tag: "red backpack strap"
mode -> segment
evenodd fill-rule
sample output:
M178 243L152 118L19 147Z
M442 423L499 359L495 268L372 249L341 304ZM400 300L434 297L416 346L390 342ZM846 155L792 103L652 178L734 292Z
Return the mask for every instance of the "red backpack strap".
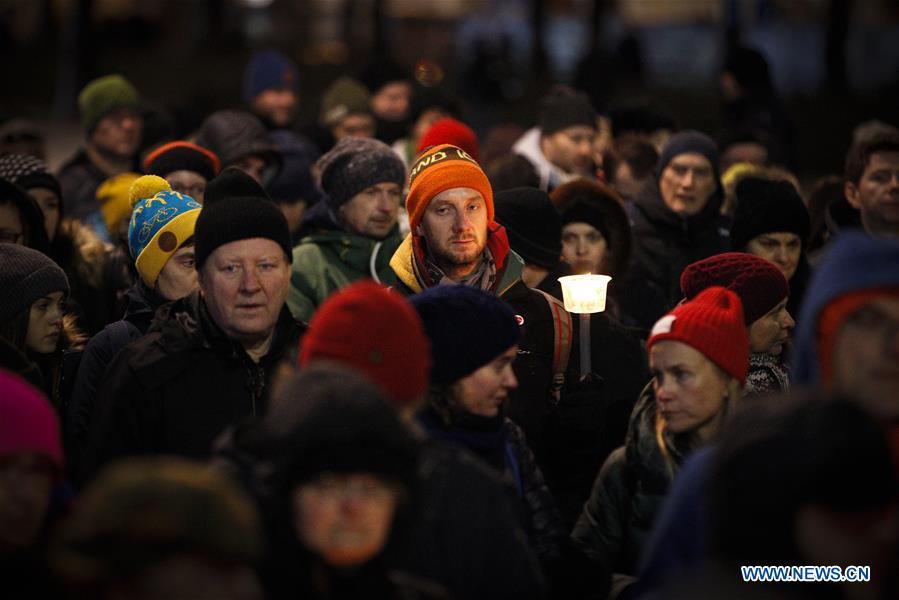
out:
M571 315L566 311L562 302L542 290L535 290L542 294L548 303L553 322L553 357L552 361L553 379L551 390L555 402L559 401L560 393L565 381L565 373L567 369L572 346L572 339L573 323Z

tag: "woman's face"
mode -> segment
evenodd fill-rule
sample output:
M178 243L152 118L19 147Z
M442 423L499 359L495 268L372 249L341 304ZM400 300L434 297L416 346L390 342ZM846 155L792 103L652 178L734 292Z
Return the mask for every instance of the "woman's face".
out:
M717 429L723 415L730 378L718 367L697 350L679 341L665 340L653 344L649 357L650 369L653 375L652 382L659 413L664 420L666 430L672 434L695 433L702 439L708 439Z
M292 496L292 510L297 535L306 547L320 556L329 564L340 567L347 567L363 564L378 555L386 545L401 495L400 488L371 473L326 473L294 489Z
M802 246L800 238L796 234L787 232L776 232L762 234L750 240L746 247L747 252L774 263L781 271L788 282L796 272L800 258Z
M63 307L64 293L61 291L50 294L34 302L30 309L28 326L25 343L26 349L32 352L40 354L50 354L56 350L62 330L64 311Z
M572 273L581 274L591 273L595 274L603 272L603 264L608 251L607 241L599 231L591 225L581 222L572 222L564 226L562 230L562 259L571 266Z
M778 356L782 353L785 344L795 323L786 308L788 298L784 299L765 315L752 323L749 328L750 353L767 354Z
M47 188L39 187L28 189L29 195L33 198L40 208L44 218L44 223L48 239L52 242L54 240L61 216L59 199L55 192Z
M507 400L509 391L518 387L517 379L512 368L512 364L517 354L518 346L514 345L506 351L485 365L456 383L453 388L453 400L458 407L473 415L485 417L494 417L498 415L500 406Z

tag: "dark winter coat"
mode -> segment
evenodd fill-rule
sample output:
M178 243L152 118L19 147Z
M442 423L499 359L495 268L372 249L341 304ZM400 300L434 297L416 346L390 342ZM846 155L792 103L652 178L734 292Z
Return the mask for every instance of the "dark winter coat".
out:
M566 537L566 530L539 468L520 427L507 418L500 416L492 419L470 415L460 415L453 424L447 424L438 412L429 407L419 417L419 421L433 439L464 448L479 458L512 487L520 502L530 540L537 555L541 560L558 559L561 555L561 549Z
M657 184L653 182L645 187L637 201L628 205L634 241L627 279L623 289L619 288L620 306L625 323L636 326L648 333L655 321L683 298L680 287L680 275L687 265L729 249L729 218L720 214L721 196L719 191L715 192L701 212L691 216L681 216L674 212L664 203Z
M590 317L591 343L591 377L580 381L580 323L574 314L572 351L558 405L548 405L542 428L545 451L538 458L550 489L553 493L564 522L569 529L573 526L590 494L596 476L609 454L624 443L632 410L650 376L644 350L635 337L616 321L599 312Z
M656 402L651 386L647 386L634 410L625 446L614 451L605 462L597 478L592 492L572 533L575 544L582 549L591 560L614 573L636 576L639 557L662 505L674 476L674 471L681 463L687 451L683 441L666 434L664 438L671 463L666 460L658 444L655 431L656 415Z
M157 314L149 333L120 352L108 367L95 408L96 423L92 425L87 460L90 473L105 463L125 455L146 454L173 454L199 458L208 457L214 439L229 425L261 416L266 409L271 381L278 364L296 352L303 327L295 321L285 306L277 323L269 352L257 364L248 356L239 343L227 337L214 322L197 293L165 306Z
M167 301L139 280L126 294L128 305L123 319L110 324L90 340L84 350L65 419L64 438L70 473L78 474L78 466L87 442L98 389L109 365L118 353L127 345L143 336L150 327L154 314Z

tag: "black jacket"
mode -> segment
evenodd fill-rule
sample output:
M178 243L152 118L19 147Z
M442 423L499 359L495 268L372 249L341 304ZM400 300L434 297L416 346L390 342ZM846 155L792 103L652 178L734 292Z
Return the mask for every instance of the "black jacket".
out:
M680 274L687 265L729 249L729 218L720 214L721 196L717 190L700 213L690 216L681 216L669 209L661 197L657 184L653 182L645 186L637 201L628 205L632 226L634 244L626 284L620 290L622 321L648 332L656 321L683 298L680 287Z
M167 301L139 280L126 293L128 304L123 319L110 324L92 338L84 349L66 414L64 436L67 460L70 472L76 481L80 479L78 467L87 442L98 389L109 365L118 353L127 345L143 336L149 329L155 312Z
M107 462L122 456L140 454L172 454L201 458L210 455L212 442L227 426L262 415L266 408L271 380L279 362L294 356L304 327L293 319L285 306L276 325L270 351L257 363L253 362L240 345L226 336L212 320L198 294L164 306L157 314L148 334L123 349L109 366L98 396L87 459L90 472Z
M636 575L639 557L661 508L676 470L689 450L684 439L666 434L663 439L671 462L666 461L655 435L656 403L652 387L648 384L634 410L625 446L614 451L605 462L596 480L594 488L572 533L575 542L591 560L607 570L631 576Z

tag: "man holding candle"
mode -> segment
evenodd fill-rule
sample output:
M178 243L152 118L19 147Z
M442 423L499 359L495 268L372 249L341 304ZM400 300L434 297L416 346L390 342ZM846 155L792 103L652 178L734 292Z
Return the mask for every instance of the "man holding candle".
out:
M440 284L461 284L479 288L499 296L513 307L522 335L516 359L513 366L519 387L509 393L508 414L524 431L540 466L549 478L552 470L546 468L558 452L550 445L549 434L556 429L560 413L554 409L567 400L560 394L568 365L578 366L576 355L567 362L561 356L571 348L571 326L561 302L529 287L521 280L525 261L511 249L505 228L494 220L493 191L486 176L476 161L462 149L451 145L439 145L424 152L411 166L409 191L406 201L411 231L394 255L390 263L397 276L396 290L409 295ZM601 464L594 464L593 476Z

